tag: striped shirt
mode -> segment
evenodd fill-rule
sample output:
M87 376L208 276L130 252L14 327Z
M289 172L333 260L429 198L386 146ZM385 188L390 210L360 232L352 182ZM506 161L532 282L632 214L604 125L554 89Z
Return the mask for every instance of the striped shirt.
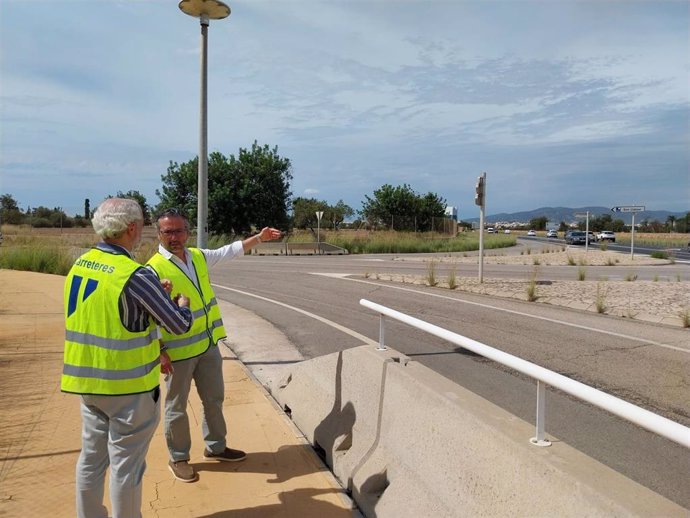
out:
M147 329L149 316L153 317L157 324L162 326L173 334L181 334L189 330L193 320L191 310L186 307L178 307L164 290L155 274L146 268L142 267L133 274L125 286L119 300L119 309L121 321L124 327L131 332L141 332ZM118 245L101 242L95 248L108 253L126 255L131 258L131 254L124 248Z

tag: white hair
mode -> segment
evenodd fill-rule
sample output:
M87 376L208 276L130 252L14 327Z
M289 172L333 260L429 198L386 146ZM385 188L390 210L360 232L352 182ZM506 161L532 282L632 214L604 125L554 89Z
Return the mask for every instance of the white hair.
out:
M92 220L92 225L96 233L103 239L119 238L131 223L139 221L143 221L143 214L140 206L137 201L131 199L117 198L108 198L97 209L94 214Z

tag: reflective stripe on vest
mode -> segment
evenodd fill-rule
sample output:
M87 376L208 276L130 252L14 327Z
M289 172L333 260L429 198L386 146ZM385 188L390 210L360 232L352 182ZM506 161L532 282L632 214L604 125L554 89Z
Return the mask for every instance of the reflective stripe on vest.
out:
M168 279L172 281L174 293L182 293L190 299L190 308L194 317L194 321L189 331L182 335L174 335L161 327L162 340L172 361L179 361L197 356L205 352L210 345L215 345L218 341L226 336L219 307L211 285L205 258L201 250L194 248L188 248L199 284L198 288L181 268L171 259L167 259L158 252L147 263L155 270L160 279Z
M64 293L65 313L65 334L64 365L61 380L61 391L81 394L120 395L147 392L158 386L160 373L159 362L160 354L156 327L150 318L148 328L141 332L131 332L124 327L120 319L119 300L125 285L131 276L142 266L125 255L93 249L77 259L67 276Z

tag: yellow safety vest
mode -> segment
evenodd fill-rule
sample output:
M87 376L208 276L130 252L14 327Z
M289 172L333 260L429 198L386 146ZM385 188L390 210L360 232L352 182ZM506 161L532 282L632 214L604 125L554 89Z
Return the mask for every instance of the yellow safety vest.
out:
M149 327L143 332L132 332L126 329L120 320L119 299L128 280L142 266L125 255L106 252L94 248L77 259L67 276L64 289L65 331L64 365L61 380L61 391L80 394L114 395L135 394L151 391L159 385L160 367L160 346L157 336L155 321L149 317Z
M157 252L147 263L155 270L160 279L170 279L173 284L173 294L181 293L190 299L189 307L193 314L194 318L193 324L188 332L182 335L174 335L161 328L163 342L172 361L178 361L188 359L202 354L211 346L216 345L219 340L227 336L223 324L220 311L210 281L206 260L202 251L196 248L188 248L199 284L198 288L187 275L172 261Z

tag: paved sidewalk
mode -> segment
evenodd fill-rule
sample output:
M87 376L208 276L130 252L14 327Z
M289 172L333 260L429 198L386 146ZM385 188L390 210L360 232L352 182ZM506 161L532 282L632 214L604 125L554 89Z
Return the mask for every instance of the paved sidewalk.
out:
M8 518L37 516L70 517L75 516L74 493L75 466L80 448L80 422L78 396L62 394L59 389L64 332L62 290L64 277L0 269L0 516ZM191 462L199 473L199 482L188 484L175 480L167 468L168 457L161 424L151 444L144 481L143 517L270 518L341 518L359 516L348 497L290 421L228 348L223 347L226 394L225 414L229 429L229 445L247 451L249 457L241 463L221 463L204 461L200 427L201 405L193 389L190 404L193 446Z

